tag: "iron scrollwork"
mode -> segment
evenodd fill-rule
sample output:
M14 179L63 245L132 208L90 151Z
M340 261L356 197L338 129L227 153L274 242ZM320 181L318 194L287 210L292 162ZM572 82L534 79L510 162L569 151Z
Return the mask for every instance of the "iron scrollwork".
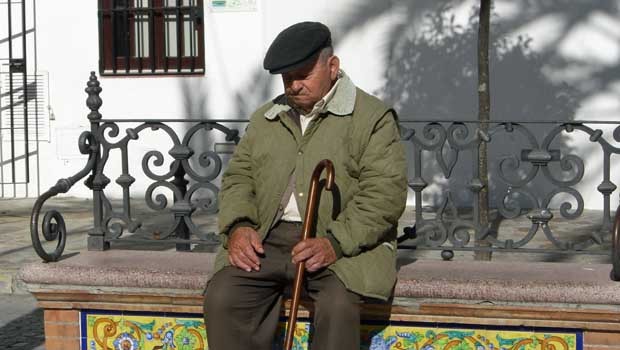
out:
M557 122L544 136L539 144L536 134L541 132L532 122L492 122L487 132L482 132L477 121L457 122L416 122L402 122L401 129L401 140L409 144L413 153L413 177L408 186L415 192L415 226L407 227L399 240L401 248L430 249L443 250L442 255L452 257L451 250L482 250L471 242L473 236L486 250L497 251L505 250L518 251L532 241L539 231L554 248L541 248L539 252L582 252L594 245L604 248L604 242L609 242L610 233L610 195L617 187L610 181L610 155L620 153L620 149L609 144L602 136L602 130L594 130L580 122ZM583 180L585 172L584 160L577 155L555 147L565 133L572 133L576 131L586 133L593 144L597 144L603 151L603 182L596 188L603 196L603 212L600 231L590 233L576 239L562 239L551 229L555 211L562 219L571 220L580 217L584 210L584 198L575 186ZM494 178L492 185L494 190L506 186L505 192L496 201L500 219L514 219L526 213L532 225L524 236L500 239L491 227L480 224L478 194L483 186L477 168L479 146L484 142L492 145L493 140L503 140L507 137L519 139L524 146L508 150L509 154L493 159L491 155L488 161L496 167L490 170L489 176ZM469 195L467 203L454 204L454 195L448 187L437 192L435 215L426 215L421 196L430 193L429 186L447 186L454 178L453 171L459 162L461 155L468 152L473 161L472 174L468 182ZM554 186L536 190L531 187L540 178ZM429 181L428 171L432 164L425 160L434 159L433 179ZM613 130L614 141L620 142L620 125ZM462 213L465 206L470 208L471 216ZM534 252L538 250L528 248L521 251ZM616 261L620 270L620 257ZM416 133L416 125L422 132ZM620 255L614 250L613 255ZM614 243L620 245L620 240Z
M489 137L476 131L472 133L464 123L454 122L446 129L440 122L428 122L422 129L422 137L417 137L415 128L411 128L401 125L401 141L407 141L411 144L413 152L414 178L410 181L409 186L415 193L415 227L405 227L405 235L400 238L400 248L426 248L430 249L465 248L470 242L473 236L478 237L487 230L479 225L477 221L464 219L460 216L454 201L453 194L447 189L433 219L429 219L423 215L422 194L429 184L423 175L423 153L431 153L439 169L444 178L450 178L462 152L474 150L483 138ZM474 170L475 175L469 183L470 190L476 195L481 190L480 180ZM441 254L445 256L454 256L451 254Z
M620 281L620 206L616 209L616 213L612 233L612 265L611 278L615 281Z
M168 169L161 172L156 169L164 166L166 156L160 150L151 150L145 153L142 159L142 169L147 178L154 180L147 188L145 194L145 203L152 210L159 212L170 211L174 217L173 223L154 232L152 239L163 240L179 234L179 230L187 229L189 233L197 236L208 237L210 241L204 243L214 243L212 234L201 232L192 219L193 212L199 208L210 214L217 212L217 196L220 189L211 182L220 175L223 167L223 161L215 151L205 151L197 155L197 162L190 161L196 152L190 145L193 137L201 130L210 131L215 130L224 134L226 141L235 143L239 141L238 131L229 128L217 122L209 121L200 121L189 129L182 141L170 126L156 121L147 121L134 128L129 128L123 138L114 142L107 141L106 137L116 137L120 134L118 124L111 122L104 122L99 130L98 136L101 140L102 148L102 160L98 170L102 172L112 150L116 149L120 150L123 163L122 175L115 181L124 187L123 208L121 212L113 210L109 200L105 199L104 229L108 238L115 239L120 238L125 227L130 232L134 232L141 227L141 223L133 219L129 213L130 203L129 190L134 178L129 174L128 157L128 146L131 141L138 140L141 132L148 129L155 131L163 130L173 144L168 153L172 160ZM171 192L174 200L171 206L166 195L160 193L163 189ZM210 196L198 198L197 193L207 191ZM191 187L186 186L192 181ZM126 182L122 179L132 179ZM114 220L118 221L111 225Z
M89 155L88 160L83 169L71 177L61 179L52 187L38 198L35 203L32 210L30 223L31 239L36 252L45 262L57 261L61 256L65 247L67 232L64 218L60 212L56 210L48 210L44 215L41 229L44 239L49 242L58 240L55 250L50 253L45 250L41 242L39 235L39 218L42 207L47 200L61 193L66 193L78 181L86 176L94 169L99 151L99 145L91 132L85 131L80 135L78 143L79 149L82 154Z
M193 123L182 139L171 126L160 120L139 120L137 126L124 129L126 133L119 138L122 123L136 123L130 120L104 120L99 112L102 102L99 95L102 90L95 74L92 71L85 91L89 94L86 103L91 112L87 115L92 129L80 135L79 144L80 152L89 155L87 163L80 172L68 178L59 180L57 184L38 198L33 209L31 219L31 233L34 249L44 261L57 261L61 256L65 247L67 231L64 218L58 210L48 210L43 217L41 232L46 241L58 241L55 251L47 253L41 243L39 228L39 218L42 206L50 198L68 191L77 181L91 173L85 183L93 192L93 228L89 233L89 249L107 249L111 241L121 239L124 231L135 233L144 225L132 213L130 189L136 180L131 174L129 146L132 141L136 141L145 130L160 131L167 135L172 145L166 154L157 149L146 152L142 158L142 169L144 176L153 181L145 190L145 205L158 214L168 209L175 219L169 227L160 228L147 239L163 240L175 237L175 241L191 242L190 235L197 236L201 243L216 243L217 239L213 233L204 233L192 219L192 215L197 209L213 215L217 210L217 197L219 189L213 181L222 173L223 161L218 153L209 149L197 154L190 145L200 131L221 133L227 143L239 143L239 131L227 127L217 121L207 120L179 120L171 121L185 125ZM114 181L122 188L122 208L118 210L106 194L106 187L112 181L104 174L112 151L120 153L122 172ZM172 206L166 195L157 192L162 189L170 191L173 196ZM172 157L169 169L161 170L168 156Z

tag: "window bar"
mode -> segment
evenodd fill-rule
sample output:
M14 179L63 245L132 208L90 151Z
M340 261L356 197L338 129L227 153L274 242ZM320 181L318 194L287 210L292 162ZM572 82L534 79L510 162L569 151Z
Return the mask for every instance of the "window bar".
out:
M143 14L142 14L141 10L143 6L143 0L135 0L139 2L136 7L137 8L134 12L134 22L136 26L137 30L136 29L137 35L137 48L138 72L142 74L142 18Z
M22 74L23 78L23 87L24 89L23 96L24 122L24 129L25 151L25 182L28 183L29 181L29 143L28 110L28 94L27 71L27 63L26 28L26 8L25 0L21 0L22 12L22 40L23 72ZM36 90L36 84L35 87Z
M154 47L154 17L153 4L153 0L148 0L149 14L149 19L148 17L149 23L149 56L150 60L151 72L154 73L155 71L155 59L156 59Z
M168 4L167 0L162 0L162 8L163 26L164 48L163 52L164 54L164 72L168 73L168 60L170 48L169 42L168 21L168 17L169 15L167 9Z
M130 42L131 42L130 38L130 34L129 29L130 31L129 18L129 2L132 0L124 0L125 8L123 12L123 21L124 19L123 28L125 29L124 34L125 57L125 72L129 74L130 66L130 55L131 51Z
M183 24L184 14L181 12L182 0L176 0L176 28L177 26L176 34L177 46L176 44L177 54L177 72L181 72L181 65L183 46L182 38Z
M118 42L117 44L116 27L116 5L117 5L116 1L111 1L111 9L110 13L111 19L111 25L112 55L112 69L114 74L118 73L117 72L117 59L116 61L117 53L117 48Z
M191 62L191 67L190 67L192 74L195 70L195 35L194 31L195 21L198 19L197 8L194 4L194 0L190 0L189 31L190 42L189 43Z
M198 20L196 23L195 40L195 57L196 55L198 69L205 73L204 47L204 29L205 25L204 4L204 0L195 0L195 5L197 6Z
M8 0L7 4L8 14L8 26L9 68L9 97L10 123L11 145L11 160L12 182L15 183L16 181L15 166L15 155L14 132L14 114L13 83L13 71L12 66L13 62L12 37L12 11L11 0Z
M99 11L98 16L99 38L99 70L102 74L104 71L104 66L105 68L104 62L106 57L106 53L104 51L104 40L103 17L103 0L98 0L98 5Z

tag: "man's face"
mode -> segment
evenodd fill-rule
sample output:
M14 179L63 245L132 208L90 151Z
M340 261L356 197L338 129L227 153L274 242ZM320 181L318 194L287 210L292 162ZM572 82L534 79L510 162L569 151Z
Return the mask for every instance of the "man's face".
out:
M327 94L335 82L337 78L339 67L339 61L338 57L333 55L326 59L319 57L308 65L289 72L283 73L282 76L286 96L291 104L305 113L309 113L313 107L321 98Z

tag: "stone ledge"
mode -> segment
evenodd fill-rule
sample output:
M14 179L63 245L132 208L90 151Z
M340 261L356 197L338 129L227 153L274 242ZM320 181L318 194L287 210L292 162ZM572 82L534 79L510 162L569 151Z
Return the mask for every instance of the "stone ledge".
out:
M395 299L472 300L494 303L508 302L607 305L620 305L620 284L611 280L609 276L611 265L594 264L590 265L559 263L470 262L452 262L420 260L401 267L399 274L399 280L395 288ZM56 263L31 263L22 267L19 277L31 291L42 292L47 290L51 292L61 286L89 286L101 293L137 289L146 292L150 290L157 294L167 289L198 295L202 292L210 273L215 254L204 253L111 250L106 252L85 251Z
M108 251L83 251L78 254L55 263L30 263L23 266L20 270L18 278L28 285L32 284L47 285L67 285L101 287L174 289L193 290L202 290L205 286L214 261L214 254L206 253L170 252L118 250Z
M399 272L399 280L396 286L395 297L474 300L494 302L504 301L509 302L590 304L620 305L620 284L610 279L611 264L542 263L453 261L438 261L420 260L401 268Z

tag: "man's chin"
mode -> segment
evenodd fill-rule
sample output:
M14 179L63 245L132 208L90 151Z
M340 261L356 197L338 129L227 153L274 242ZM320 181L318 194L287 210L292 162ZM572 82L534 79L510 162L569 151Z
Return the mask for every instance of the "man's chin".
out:
M298 110L304 111L313 109L312 108L312 106L310 106L306 103L302 103L305 101L301 101L298 99L293 98L289 97L288 100L290 105L294 108Z

